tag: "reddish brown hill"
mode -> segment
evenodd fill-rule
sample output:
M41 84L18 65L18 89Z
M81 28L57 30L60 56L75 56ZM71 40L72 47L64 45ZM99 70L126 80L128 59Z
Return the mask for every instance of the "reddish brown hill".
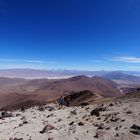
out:
M78 76L67 79L64 79L56 81L46 83L46 85L35 91L37 92L34 93L38 94L38 93L42 94L46 93L50 93L50 92L54 94L68 94L73 91L74 92L76 92L86 90L90 90L94 93L100 95L104 97L115 97L120 95L120 93L118 89L117 91L117 87L116 83L113 82L109 80L104 79L99 77L95 77L91 78L84 76Z
M100 99L106 97L108 97L107 98L120 96L120 93L118 89L117 91L117 85L113 82L112 81L97 77L90 78L85 76L77 76L72 78L57 80L52 80L44 79L34 80L28 81L21 86L17 87L12 87L11 93L9 88L9 92L4 93L0 93L0 107L5 107L9 108L9 106L13 106L14 110L16 107L19 108L19 106L27 106L31 106L35 104L53 101L58 99L61 95L66 96L72 93L77 92L88 90L90 90L92 92L94 99L92 100ZM85 98L80 98L80 103L81 102L85 102L84 101ZM87 96L87 93L86 96L86 100L87 100L91 98L91 96ZM18 89L18 92L15 91ZM75 100L78 102L79 100ZM84 95L81 96L84 97ZM21 93L20 91L21 89Z
M96 77L92 77L92 81L94 85L94 87L98 92L99 90L99 94L104 97L115 97L120 96L120 92L117 88L118 85L114 82L110 80L105 79L100 77L94 76Z

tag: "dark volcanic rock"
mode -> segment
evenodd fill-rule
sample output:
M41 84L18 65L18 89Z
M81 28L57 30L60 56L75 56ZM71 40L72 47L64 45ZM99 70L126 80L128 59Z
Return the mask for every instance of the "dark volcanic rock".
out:
M45 108L43 106L39 106L38 109L40 111L45 111Z
M28 124L28 122L25 116L24 115L21 119L23 122L23 124Z
M134 124L131 128L132 129L136 129L140 130L140 126Z
M105 111L106 111L106 108L104 107L97 107L99 108L95 108L91 113L91 115L94 115L98 117L100 116L100 112Z
M55 110L55 108L51 106L47 106L46 109L48 109L50 112Z
M25 112L25 108L23 106L21 109L21 112Z
M22 127L24 125L21 123L20 122L19 127Z
M3 119L1 118L13 117L12 113L10 113L5 111L1 113L0 118Z
M73 115L77 115L77 114L76 110L74 110L70 112L72 116Z
M109 104L110 107L115 105L112 103Z
M90 104L88 103L81 103L81 106L88 106Z
M100 111L98 109L94 109L91 113L91 115L94 115L98 117L100 116Z
M23 138L9 138L9 140L23 140Z
M97 132L95 136L93 137L98 138L99 138L99 134Z
M116 121L120 120L120 118L114 114L113 113L111 120L113 122L118 122Z
M106 122L106 123L111 121L112 122L116 122L120 120L119 115L118 117L118 113L112 113L110 114L109 114L105 117L104 122ZM124 120L123 119L123 121L124 121Z
M70 125L74 125L74 121L69 124Z
M28 121L24 120L26 121L23 121L23 124L28 124Z
M55 114L51 114L47 116L47 118L51 117Z
M119 136L118 132L115 136L115 137L119 137Z
M85 124L83 122L79 122L78 124L79 126L83 126Z
M48 124L39 132L42 134L48 131L55 129L55 127L49 124Z
M106 128L104 123L101 123L98 128L99 129L105 129Z
M132 114L132 111L127 111L126 114Z
M130 132L137 135L140 135L140 126L134 124L131 128Z
M48 140L53 140L53 138L48 138Z

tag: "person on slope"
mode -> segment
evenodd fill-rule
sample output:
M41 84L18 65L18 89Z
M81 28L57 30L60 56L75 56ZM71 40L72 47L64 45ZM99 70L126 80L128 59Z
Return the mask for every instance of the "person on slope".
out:
M61 96L59 100L59 107L62 107L64 104L64 98Z

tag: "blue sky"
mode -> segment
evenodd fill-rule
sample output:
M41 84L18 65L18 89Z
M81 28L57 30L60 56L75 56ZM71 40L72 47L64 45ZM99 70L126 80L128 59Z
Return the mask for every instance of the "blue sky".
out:
M140 70L140 0L115 0L117 1L109 0L0 0L0 68L4 69L7 68L25 68L48 69L67 69L90 70Z

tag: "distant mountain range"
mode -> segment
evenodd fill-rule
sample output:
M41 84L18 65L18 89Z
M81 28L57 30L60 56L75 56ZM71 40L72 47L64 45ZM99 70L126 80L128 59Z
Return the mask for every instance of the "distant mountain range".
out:
M95 76L102 77L106 79L112 80L118 83L136 84L139 84L140 82L140 72L132 71L86 71L68 70L44 70L26 69L0 69L0 77L20 78L29 79L40 79L44 78L53 79L64 79L80 75L83 75L91 77Z
M60 78L66 78L80 75L84 75L89 76L91 77L95 75L99 76L104 74L108 72L104 71L85 71L69 70L43 70L27 69L0 69L0 77L4 77L21 78L33 79L44 78L51 78L55 79Z
M118 83L122 83L135 84L140 84L140 76L136 76L124 73L125 72L110 72L101 76L104 77L104 78L112 80Z
M65 78L81 75L85 75L90 77L95 76L103 76L107 74L109 74L113 72L114 73L121 73L130 75L139 76L140 76L140 71L103 71L105 70L99 71L88 71L72 70L44 70L28 69L0 69L0 77L4 77L21 78L33 79L44 78Z

